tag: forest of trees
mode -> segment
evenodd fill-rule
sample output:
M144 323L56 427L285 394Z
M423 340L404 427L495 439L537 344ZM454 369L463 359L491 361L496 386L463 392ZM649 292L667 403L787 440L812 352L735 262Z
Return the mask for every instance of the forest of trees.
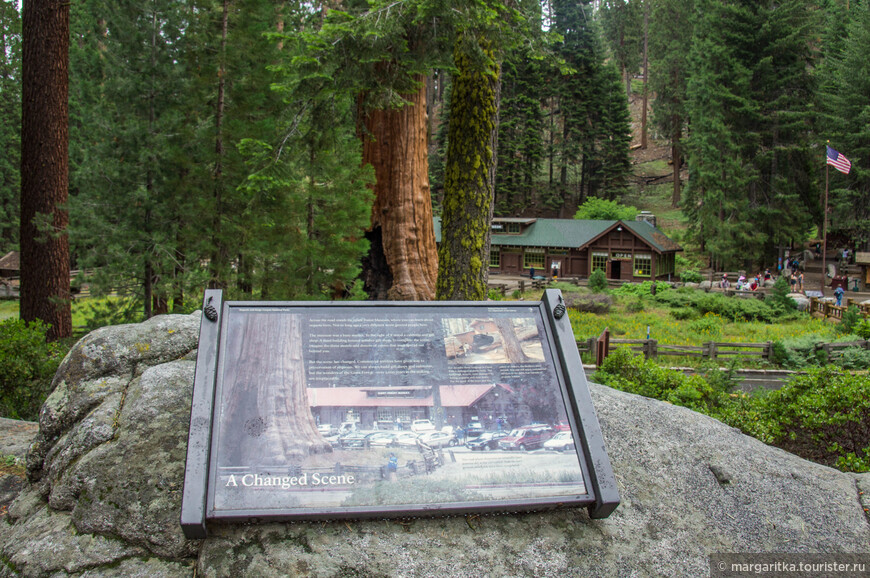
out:
M853 161L852 174L831 174L831 230L865 244L870 237L870 7L868 0L659 0L426 2L422 0L321 2L230 0L81 1L69 5L69 240L74 269L86 271L92 292L115 290L135 296L144 316L198 305L192 296L206 286L226 288L231 296L276 299L328 298L339 295L421 299L457 296L455 283L436 284L437 259L431 229L432 214L444 215L446 242L474 248L461 259L441 254L442 278L460 282L461 272L485 263L490 238L467 233L493 216L540 215L570 217L588 197L620 201L629 190L631 126L627 103L641 92L651 101L650 130L672 143L674 174L688 168L688 182L674 181L673 203L687 215L692 238L720 265L770 258L778 246L807 238L821 223L825 140ZM22 25L19 0L0 0L0 254L19 247ZM464 294L473 294L474 282L461 282Z

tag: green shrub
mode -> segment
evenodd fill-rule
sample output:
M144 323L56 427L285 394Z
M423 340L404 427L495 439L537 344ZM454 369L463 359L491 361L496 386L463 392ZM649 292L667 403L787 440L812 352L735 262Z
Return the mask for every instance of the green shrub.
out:
M639 283L624 283L611 292L617 295L634 295L639 296L652 295L654 285L656 289L655 294L657 295L661 293L673 290L669 284L661 282L647 281Z
M597 197L590 197L579 207L574 217L576 219L588 219L597 220L601 219L612 220L626 220L631 221L635 220L638 211L635 207L623 205L616 201L607 200Z
M680 372L663 368L623 347L610 354L592 379L608 386L683 406L704 413L759 439L805 458L846 471L870 471L870 378L866 375L853 375L830 367L810 369L807 375L797 376L779 390L756 396L732 392L737 381L734 363L725 372L712 365L704 368L701 375L687 376Z
M816 347L825 340L814 334L809 334L773 343L773 348L771 362L787 369L797 370L809 367L825 365L828 361L827 353L822 349Z
M857 322L853 327L852 332L857 335L864 339L870 339L870 318L864 318Z
M798 308L796 302L788 295L791 291L790 286L785 276L781 275L776 281L771 289L768 299L768 305L774 309L781 313L794 311Z
M856 305L850 305L842 316L841 322L836 329L838 333L845 334L857 334L857 330L862 320L862 318Z
M498 290L494 289L489 289L488 292L487 296L488 300L495 301L499 301L503 299L502 293Z
M564 294L565 305L570 308L582 312L594 313L599 315L608 313L613 303L613 299L607 294L591 294L582 295L574 293Z
M45 336L48 329L47 325L38 320L29 324L17 319L8 319L0 323L0 416L16 419L34 420L38 418L38 410L50 392L51 382L63 355L63 347L56 343L46 343Z
M694 310L685 306L680 308L673 309L669 312L673 318L677 320L687 320L694 319L698 317L698 313Z
M850 347L843 350L840 356L831 359L836 365L846 370L861 370L870 369L870 351L864 349L859 347Z
M651 360L645 360L642 355L634 355L628 348L618 348L607 357L599 370L593 376L593 380L613 388L669 402L709 414L721 403L721 394L713 389L703 377L696 375L686 375L681 372L661 367Z
M589 289L595 292L602 292L608 289L608 283L604 271L600 269L596 269L590 276L588 282Z
M707 313L701 318L691 321L688 325L688 329L694 333L708 336L711 339L720 337L724 324L724 320L719 316L713 313Z
M696 271L686 270L679 273L680 279L683 283L700 283L703 279L702 275Z
M637 296L627 303L626 310L630 313L640 313L645 310L645 306L643 298L641 296Z
M829 367L809 370L808 375L797 376L779 390L771 392L757 401L761 427L760 436L762 440L813 461L836 467L866 466L870 453L870 378L865 375L853 375Z

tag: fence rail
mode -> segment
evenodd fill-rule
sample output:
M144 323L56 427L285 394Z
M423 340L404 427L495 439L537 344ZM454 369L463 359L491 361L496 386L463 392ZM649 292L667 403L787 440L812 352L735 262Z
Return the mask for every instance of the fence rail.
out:
M578 352L589 353L598 366L616 347L627 346L634 352L642 353L647 359L665 356L696 357L713 360L725 358L739 358L771 360L773 349L773 342L755 343L706 342L699 346L677 345L663 344L654 339L603 339L602 336L590 338L583 341L577 341ZM816 345L816 350L824 350L829 357L835 357L842 354L843 350L856 347L870 350L870 340L859 340L850 342L822 343ZM606 351L599 352L600 347L606 347Z
M580 353L589 353L594 360L602 359L617 347L622 346L627 346L633 351L641 353L648 359L664 356L696 357L713 360L717 359L738 357L770 359L772 352L772 342L754 343L706 342L700 346L674 345L660 343L654 339L610 339L606 351L603 356L599 356L598 349L603 342L600 337L576 342Z
M860 315L864 317L870 316L870 303L859 303L851 298L847 298L846 305L841 306L825 301L823 301L816 297L810 298L810 313L813 315L842 320L843 314L849 307L854 305L858 310Z

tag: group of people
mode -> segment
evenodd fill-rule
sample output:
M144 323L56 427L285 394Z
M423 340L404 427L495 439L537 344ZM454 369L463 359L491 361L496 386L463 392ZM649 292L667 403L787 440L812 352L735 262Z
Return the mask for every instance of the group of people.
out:
M745 275L740 275L737 280L735 288L739 291L755 291L762 287L764 281L773 280L773 276L769 268L762 273L760 272L753 277L748 279ZM727 289L732 287L727 273L724 272L719 286L723 289ZM802 289L803 276L801 273L800 278L801 287Z
M769 268L762 273L759 273L753 277L748 279L743 275L739 276L735 285L735 289L739 291L755 291L764 284L764 281L773 280L774 277ZM791 290L791 292L803 292L804 288L804 273L797 267L796 260L788 278ZM719 284L721 289L727 289L732 287L727 273L724 273ZM791 261L788 265L792 266Z
M796 269L793 269L789 277L789 282L791 289L791 293L798 292L803 292L804 278L803 272Z

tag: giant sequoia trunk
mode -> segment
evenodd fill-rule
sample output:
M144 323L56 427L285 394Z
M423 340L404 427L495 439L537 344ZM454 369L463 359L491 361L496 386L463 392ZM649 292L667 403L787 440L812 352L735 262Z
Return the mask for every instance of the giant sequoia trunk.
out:
M362 114L361 137L363 141L363 163L374 166L376 179L371 228L368 236L371 242L370 254L363 262L365 288L371 298L378 300L434 300L438 267L428 175L428 158L425 77L419 76L420 88L415 94L402 95L410 104L398 109L365 110Z
M21 252L21 288L20 317L26 321L41 320L51 325L48 335L50 341L71 335L69 242L67 234L68 216L65 206L68 194L68 83L69 3L58 0L27 0L23 8L21 178L20 244Z
M228 366L223 385L228 391L224 398L221 427L223 466L246 465L288 465L312 454L332 452L331 447L319 434L309 406L303 356L302 316L262 313L242 314L230 334L232 339L227 348L236 363Z
M442 240L439 250L438 298L449 300L484 300L487 294L490 242L490 227L493 211L493 198L496 163L496 147L499 94L499 67L493 60L483 67L457 43L454 57L458 72L454 79L445 170L445 189L442 223ZM480 46L491 59L492 54L485 40L481 39Z

